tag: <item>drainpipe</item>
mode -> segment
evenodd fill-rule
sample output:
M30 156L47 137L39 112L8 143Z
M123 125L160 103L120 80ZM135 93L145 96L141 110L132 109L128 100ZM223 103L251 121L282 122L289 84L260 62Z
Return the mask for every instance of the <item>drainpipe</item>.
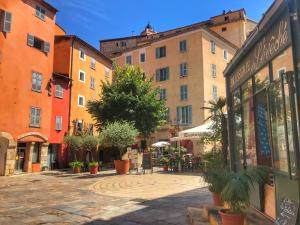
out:
M71 104L72 100L71 102L72 92L72 86L73 78L72 80L73 72L73 62L74 46L75 39L73 36L72 40L71 51L71 58L70 75L70 83L69 100L69 108L68 125L68 132L70 132L71 124Z

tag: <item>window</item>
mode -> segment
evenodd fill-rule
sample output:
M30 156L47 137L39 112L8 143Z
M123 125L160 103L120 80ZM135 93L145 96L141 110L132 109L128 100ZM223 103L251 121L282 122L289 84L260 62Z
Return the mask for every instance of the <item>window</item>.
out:
M217 70L216 65L217 64L212 64L212 78L215 79L217 75L217 71L215 70Z
M82 121L78 121L77 119L76 124L76 131L79 135L80 134L83 132L83 122Z
M285 75L286 69L286 68L284 67L277 70L277 77L274 78L275 81L277 79L280 78L280 75L281 77L284 73Z
M55 85L55 97L59 98L63 98L63 89L61 85Z
M95 70L96 68L96 60L95 59L91 57L90 61L91 59L90 63L90 67Z
M127 55L126 57L126 61L124 62L128 65L131 65L132 63L132 56L131 55Z
M2 20L1 29L2 31L7 33L10 32L11 32L12 18L12 13L5 11L4 10L2 17L3 17L1 21L0 19L1 22ZM1 20L1 16L0 18Z
M30 127L40 127L40 121L41 113L41 109L36 107L31 107L30 116Z
M213 85L212 88L212 97L216 102L218 98L217 86Z
M42 90L42 74L36 72L32 72L32 91L41 92Z
M85 72L80 70L79 73L79 79L78 77L79 81L80 81L84 83L85 83Z
M164 46L162 47L156 48L156 58L161 58L166 57L166 47Z
M124 47L128 44L126 42L122 41L121 44L122 47Z
M180 77L184 77L188 75L188 67L187 63L183 63L181 64L180 65Z
M79 53L79 57L80 59L85 61L86 58L85 51L84 49L80 48Z
M215 54L216 52L216 43L213 41L211 41L211 53Z
M166 100L166 89L161 89L160 92L160 100Z
M34 142L34 145L32 153L32 163L39 163L40 161L40 157L41 143L36 142L35 144Z
M170 108L166 108L165 114L165 118L164 118L167 123L171 122L170 121Z
M106 67L105 70L105 77L108 78L109 78L110 74L110 69Z
M187 41L185 40L181 41L180 40L179 46L181 54L182 53L187 52Z
M165 68L157 69L156 72L156 81L162 81L169 80L169 67L167 67Z
M95 78L94 77L90 77L90 87L91 89L95 89Z
M27 42L28 46L33 47L37 49L46 53L49 53L50 51L50 43L48 42L46 42L30 34L28 34L27 37Z
M223 32L227 31L227 27L222 27L222 32Z
M184 106L182 107L178 106L177 109L177 118L176 116L177 122L178 124L187 125L191 125L192 123L192 106L190 105L188 106Z
M228 61L228 51L227 50L223 50L223 56L225 61Z
M35 15L42 20L46 21L45 20L45 13L46 13L45 9L44 9L41 7L37 5L36 7L36 11Z
M84 103L85 105L84 100L85 102L84 96L78 95L78 106L83 107L84 107Z
M145 53L141 53L140 56L140 62L143 63L145 62L146 58L146 57Z
M229 16L225 16L224 19L225 21L229 21Z
M180 88L180 99L183 100L187 100L188 98L188 86L186 85L181 85Z
M56 131L61 131L62 129L62 116L56 116Z

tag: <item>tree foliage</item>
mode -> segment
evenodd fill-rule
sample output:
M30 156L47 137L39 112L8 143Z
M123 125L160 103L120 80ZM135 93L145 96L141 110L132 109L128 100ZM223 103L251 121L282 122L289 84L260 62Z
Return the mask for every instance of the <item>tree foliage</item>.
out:
M99 137L99 142L103 147L112 148L116 148L120 151L120 155L121 157L126 150L126 147L135 143L137 135L138 135L138 130L131 124L127 122L119 122L117 121L112 123L108 123L102 130Z
M116 66L114 74L114 80L112 83L106 82L102 82L102 92L99 100L90 101L87 105L88 111L96 121L96 125L99 130L101 130L102 126L116 121L127 121L134 124L135 127L143 137L148 137L163 121L165 115L166 109L163 101L156 100L159 92L159 88L152 88L152 80L146 79L146 78L143 72L140 68L131 66L126 66L122 68Z

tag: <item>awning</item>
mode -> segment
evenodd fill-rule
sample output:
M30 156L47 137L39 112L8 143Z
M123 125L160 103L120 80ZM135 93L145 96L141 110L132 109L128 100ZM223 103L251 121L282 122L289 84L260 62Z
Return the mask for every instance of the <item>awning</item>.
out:
M188 140L199 139L201 135L205 134L206 133L212 132L210 129L212 122L208 122L208 123L189 129L182 131L180 131L178 137L176 137L170 138L170 141L175 142L173 141Z
M165 147L170 145L170 143L168 142L160 141L162 142L158 142L151 145L151 147L157 147L155 148Z

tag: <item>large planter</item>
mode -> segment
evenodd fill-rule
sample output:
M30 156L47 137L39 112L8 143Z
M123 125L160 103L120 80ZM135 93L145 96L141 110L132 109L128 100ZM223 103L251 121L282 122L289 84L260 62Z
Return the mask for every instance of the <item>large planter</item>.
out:
M90 173L91 174L97 174L98 170L98 166L91 166L89 167Z
M79 167L74 167L73 169L73 173L80 173L81 172L81 168Z
M217 206L223 206L224 204L224 203L221 198L219 193L210 192L212 193L212 197L214 205Z
M245 218L244 214L237 214L229 213L229 210L227 209L223 209L219 211L219 213L221 217L222 221L222 225L244 225Z
M123 174L127 174L129 171L129 160L115 160L114 162L116 171L118 175L119 174L121 175Z
M33 173L38 172L42 171L41 170L41 166L40 163L33 163L32 166L32 171Z
M168 172L168 165L164 165L163 167L163 171Z

